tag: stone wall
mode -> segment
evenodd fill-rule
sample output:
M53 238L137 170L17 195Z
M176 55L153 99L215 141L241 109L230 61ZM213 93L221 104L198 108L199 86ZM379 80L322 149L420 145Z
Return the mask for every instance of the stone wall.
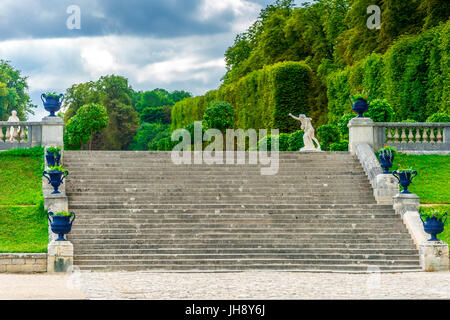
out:
M0 273L42 273L47 272L47 254L45 253L32 254L24 253L0 253Z

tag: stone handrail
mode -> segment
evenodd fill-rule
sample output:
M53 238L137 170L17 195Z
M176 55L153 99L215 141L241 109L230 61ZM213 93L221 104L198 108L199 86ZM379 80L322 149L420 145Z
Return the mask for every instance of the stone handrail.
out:
M41 138L40 139L41 131L41 123L37 122L8 122L0 121L0 150L4 150L21 147L33 147L40 144Z
M377 150L385 144L395 147L400 150L421 151L450 151L450 123L403 123L374 123L374 149Z

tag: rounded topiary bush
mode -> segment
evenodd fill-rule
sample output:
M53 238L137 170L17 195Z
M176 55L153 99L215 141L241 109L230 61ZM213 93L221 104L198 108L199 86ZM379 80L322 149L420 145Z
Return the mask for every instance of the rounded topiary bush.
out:
M319 141L321 144L322 150L327 151L329 150L330 145L334 143L339 142L340 138L340 134L339 130L337 126L332 124L328 124L322 126L318 128L317 133Z
M230 103L226 102L213 102L207 107L203 116L203 125L205 128L205 130L212 129L217 129L223 132L227 129L232 129L234 126L234 119L236 115L235 109Z
M431 123L446 123L450 122L450 115L446 113L442 112L438 112L433 114L426 120L426 122Z
M344 141L334 143L330 145L329 150L330 151L334 152L341 151L348 151L348 149L349 141L345 140L342 140Z
M346 113L348 114L344 114L338 122L337 125L340 133L342 137L348 137L349 133L348 123L354 118L355 118L355 116L354 114Z
M382 99L375 99L370 102L370 106L367 115L370 118L375 122L391 122L393 117L394 113L393 109L386 100Z
M299 151L304 147L304 143L303 139L304 131L300 130L301 131L297 131L291 134L288 141L288 151Z

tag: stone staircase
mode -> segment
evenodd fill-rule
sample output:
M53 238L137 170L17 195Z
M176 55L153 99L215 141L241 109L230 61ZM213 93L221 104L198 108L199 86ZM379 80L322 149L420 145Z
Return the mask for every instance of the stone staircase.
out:
M82 270L116 270L130 271L139 270L190 271L196 270L213 271L264 270L324 271L367 272L369 267L376 267L383 271L420 271L418 252L403 223L390 206L376 205L369 182L357 159L346 153L280 153L280 169L277 176L264 176L260 174L261 165L173 165L169 152L101 152L65 151L64 166L71 171L66 186L70 209L78 215L68 239L75 245L74 263Z

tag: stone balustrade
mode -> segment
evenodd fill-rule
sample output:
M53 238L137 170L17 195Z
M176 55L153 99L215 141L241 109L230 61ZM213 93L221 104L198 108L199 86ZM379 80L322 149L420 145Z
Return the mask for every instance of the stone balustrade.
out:
M41 145L42 135L42 131L41 129L42 123L38 122L0 122L0 150L6 150L16 148L26 148L33 147Z
M374 123L374 150L376 151L386 144L395 148L400 151L450 151L450 123Z

